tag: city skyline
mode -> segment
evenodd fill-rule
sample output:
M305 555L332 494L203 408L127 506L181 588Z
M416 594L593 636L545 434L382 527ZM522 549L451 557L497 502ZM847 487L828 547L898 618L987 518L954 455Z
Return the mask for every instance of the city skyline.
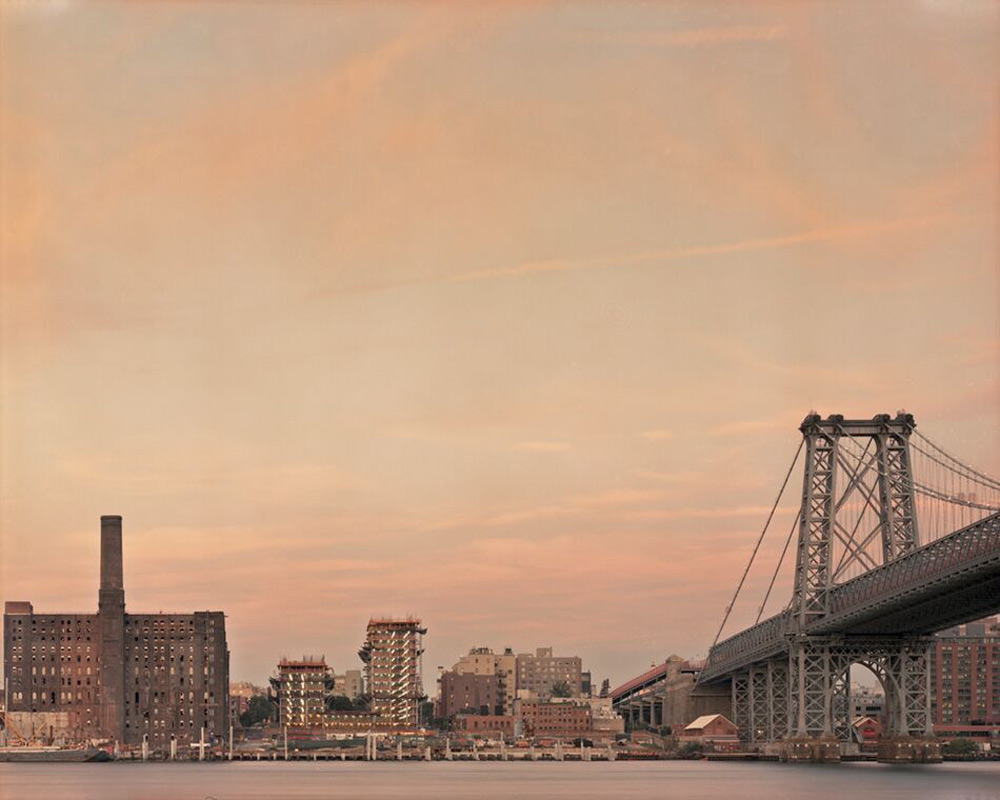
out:
M333 670L354 669L369 617L416 615L428 626L423 687L471 646L578 653L596 678L618 684L671 655L705 655L811 409L861 418L905 408L925 433L987 472L1000 475L1000 207L998 6L927 1L892 7L823 4L370 6L178 4L4 4L0 178L0 600L30 600L41 614L91 608L99 569L92 528L101 514L122 514L128 612L225 609L232 679L263 683L281 654L324 652ZM777 519L787 528L801 488L793 484ZM754 620L754 604L733 614L731 632ZM747 592L759 599L769 576L753 574ZM787 571L773 596L784 603L791 583Z

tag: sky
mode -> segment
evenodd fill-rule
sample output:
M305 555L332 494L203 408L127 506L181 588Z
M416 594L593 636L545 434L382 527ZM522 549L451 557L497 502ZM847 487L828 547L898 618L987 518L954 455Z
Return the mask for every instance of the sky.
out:
M970 0L885 3L618 3L4 2L0 15L0 599L32 601L37 612L96 611L100 514L123 514L126 606L131 612L225 610L233 679L263 682L282 655L323 654L337 671L354 668L370 615L419 615L427 626L424 684L474 645L580 655L596 679L620 683L668 656L704 657L799 440L798 425L810 410L859 418L906 408L926 434L987 473L1000 471L1000 4ZM770 569L753 573L726 631L753 621ZM796 475L761 555L772 566L796 507ZM791 574L785 565L769 610L788 602Z

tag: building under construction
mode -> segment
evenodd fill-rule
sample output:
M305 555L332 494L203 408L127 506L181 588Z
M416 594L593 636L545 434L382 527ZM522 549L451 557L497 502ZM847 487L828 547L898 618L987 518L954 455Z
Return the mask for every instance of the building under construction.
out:
M283 657L278 665L277 675L269 680L277 699L279 724L283 727L298 728L321 727L326 719L328 708L327 700L333 693L334 677L323 656L305 656L294 660Z
M377 725L397 730L416 729L420 723L419 712L420 704L425 698L422 685L421 669L423 652L422 637L426 632L419 619L373 618L368 622L366 640L358 654L365 665L365 677L373 715Z

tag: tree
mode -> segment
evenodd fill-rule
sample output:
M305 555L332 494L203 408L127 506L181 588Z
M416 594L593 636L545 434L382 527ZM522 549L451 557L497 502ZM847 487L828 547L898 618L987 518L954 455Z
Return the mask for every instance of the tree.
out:
M562 680L554 683L551 688L550 693L552 697L567 698L572 696L572 691L570 686L567 681Z
M371 704L371 694L360 694L353 702L355 710L362 711L369 711Z
M979 751L978 745L972 740L965 738L956 738L944 744L942 748L942 753L949 756L969 758L977 755Z
M351 699L346 696L341 695L339 696L334 696L328 699L327 706L330 711L353 711L357 710L356 705Z
M239 720L240 724L245 728L264 722L272 718L274 707L273 703L266 695L255 695L250 698L247 710L240 715Z
M678 749L677 754L680 758L691 759L696 759L701 757L703 753L704 747L701 742L691 741L685 743Z
M434 703L432 700L424 699L419 703L419 714L420 724L426 727L434 727L435 718L434 717Z

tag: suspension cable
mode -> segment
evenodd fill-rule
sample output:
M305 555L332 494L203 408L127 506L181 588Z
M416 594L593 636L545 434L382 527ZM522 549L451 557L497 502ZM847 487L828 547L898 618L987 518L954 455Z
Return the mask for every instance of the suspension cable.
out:
M763 600L761 604L754 624L760 623L760 621L782 565L792 538L800 522L801 516L801 507L796 515L785 542L783 549Z
M978 470L970 465L963 462L954 456L930 439L920 431L914 430L914 435L920 439L943 456L958 465L967 472L983 481L988 485L996 489L1000 489L1000 480ZM941 465L953 469L955 468L947 465ZM931 456L921 450L926 455Z
M966 500L945 493L915 481L913 485L916 492L924 495L956 506L960 506L971 509L977 509L995 512L1000 510L1000 506L989 505Z
M911 448L925 457L941 466L951 474L957 475L966 479L973 483L995 491L1000 490L1000 484L991 483L988 478L984 477L973 471L965 471L964 467L960 468L942 461L937 457L924 449L917 444L913 443Z
M722 622L716 634L711 647L716 645L742 588L776 510L805 442L804 436L799 445L792 462L787 471L776 498L759 537L754 547L750 558L739 582L731 602L726 608Z

